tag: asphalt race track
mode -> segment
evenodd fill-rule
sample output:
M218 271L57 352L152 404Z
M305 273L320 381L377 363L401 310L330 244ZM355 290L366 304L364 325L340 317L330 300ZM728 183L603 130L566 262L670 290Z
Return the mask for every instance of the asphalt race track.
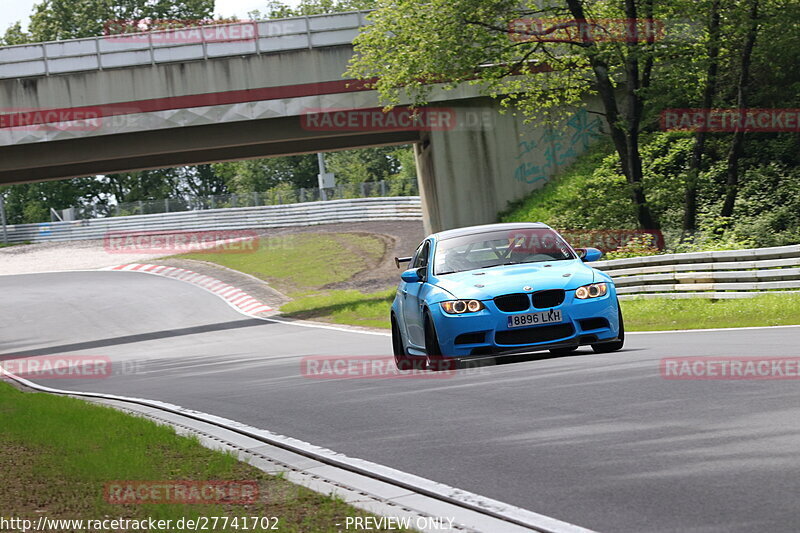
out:
M39 382L55 388L113 393L165 401L239 421L422 476L599 531L790 532L800 528L800 397L798 380L692 381L662 379L658 364L664 356L800 356L800 328L629 335L625 351L600 356L584 349L569 357L534 359L459 371L454 376L414 379L311 379L301 374L300 357L310 355L390 355L390 337L245 318L213 295L183 282L134 273L100 271L0 276L0 354L109 356L117 373L103 379L47 379Z

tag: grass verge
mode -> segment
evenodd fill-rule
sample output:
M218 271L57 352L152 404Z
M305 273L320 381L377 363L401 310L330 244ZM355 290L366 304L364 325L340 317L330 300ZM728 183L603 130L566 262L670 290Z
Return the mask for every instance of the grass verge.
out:
M278 531L291 533L337 532L346 516L369 516L364 512L356 509L335 498L321 495L238 461L233 455L207 449L196 439L179 436L170 428L108 408L91 405L80 400L37 393L25 393L0 382L0 468L3 472L3 481L0 485L0 507L4 515L37 520L41 515L50 518L96 520L111 518L173 520L206 517L278 517ZM209 480L252 481L259 485L258 503L241 505L153 504L111 504L104 497L104 487L107 482L129 480L150 481L181 480L205 481ZM237 529L219 527L215 531L233 531Z
M642 331L744 327L753 326L790 325L800 324L800 295L776 294L745 299L712 301L705 299L673 300L664 299L644 300L630 300L621 302L627 331ZM365 294L354 291L337 291L321 297L313 296L298 299L281 308L291 317L330 321L345 324L389 328L389 309L394 296L394 289L383 293Z
M358 234L307 233L263 239L256 253L241 254L221 253L188 254L181 257L213 262L260 277L292 297L293 301L281 307L281 311L288 317L378 328L390 328L389 313L395 289L366 294L356 290L325 290L326 285L349 280L353 275L379 260L384 252L384 244L376 237ZM745 299L713 301L701 298L682 300L630 300L622 302L627 331L721 328L800 324L800 295L774 294ZM540 194L550 194L550 188Z
M291 295L316 290L330 284L348 280L355 274L380 260L385 250L384 242L374 236L350 233L301 233L260 239L258 248L254 252L242 253L211 252L184 254L179 258L212 262L263 279L285 294Z
M10 247L15 246L28 245L32 243L29 241L22 241L24 242L14 243L0 243L0 248Z
M757 326L792 325L800 324L800 295L790 294L769 294L751 298L713 301L701 298L681 300L657 299L648 300L640 299L629 300L621 302L627 331L635 331L748 327Z
M390 308L395 295L395 288L385 291L367 294L354 290L329 291L323 294L317 294L300 297L281 307L281 313L293 318L319 320L351 325L382 328L390 328L389 316Z

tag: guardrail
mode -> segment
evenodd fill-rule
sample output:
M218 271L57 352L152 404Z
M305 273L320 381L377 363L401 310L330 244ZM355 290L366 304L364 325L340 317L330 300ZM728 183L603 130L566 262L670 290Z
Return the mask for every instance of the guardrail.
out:
M422 220L421 199L417 196L406 197L365 198L242 208L231 208L162 214L127 216L50 223L11 225L7 227L8 240L12 243L101 239L107 232L134 231L165 231L256 229L293 226L305 226L341 222L356 222L390 220Z
M276 52L351 44L361 27L369 23L365 17L371 11L356 11L342 13L257 21L246 21L224 24L116 35L11 46L0 48L0 79L39 76L114 68Z
M754 249L670 254L602 261L590 264L613 277L621 300L636 298L707 298L716 299L745 298L768 293L800 293L800 261L800 245Z

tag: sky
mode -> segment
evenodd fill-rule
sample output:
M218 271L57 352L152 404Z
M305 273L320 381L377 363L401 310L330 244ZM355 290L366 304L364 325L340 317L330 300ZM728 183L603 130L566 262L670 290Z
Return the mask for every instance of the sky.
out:
M39 3L42 0L2 0L2 7L0 7L0 34L4 33L6 28L17 21L22 21L24 29L27 27L28 19L35 3ZM216 0L216 14L221 16L245 18L248 12L256 9L264 11L266 4L266 0ZM292 5L296 5L298 0L291 0L284 2Z

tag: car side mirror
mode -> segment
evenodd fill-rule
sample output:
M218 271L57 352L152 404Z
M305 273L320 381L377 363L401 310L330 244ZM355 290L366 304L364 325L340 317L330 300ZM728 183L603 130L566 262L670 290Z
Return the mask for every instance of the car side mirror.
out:
M580 259L584 262L591 262L599 260L603 256L603 252L596 248L588 247L590 248L577 248L576 251Z
M408 283L413 283L423 281L425 277L425 267L420 267L418 268L405 270L401 275L402 280Z

